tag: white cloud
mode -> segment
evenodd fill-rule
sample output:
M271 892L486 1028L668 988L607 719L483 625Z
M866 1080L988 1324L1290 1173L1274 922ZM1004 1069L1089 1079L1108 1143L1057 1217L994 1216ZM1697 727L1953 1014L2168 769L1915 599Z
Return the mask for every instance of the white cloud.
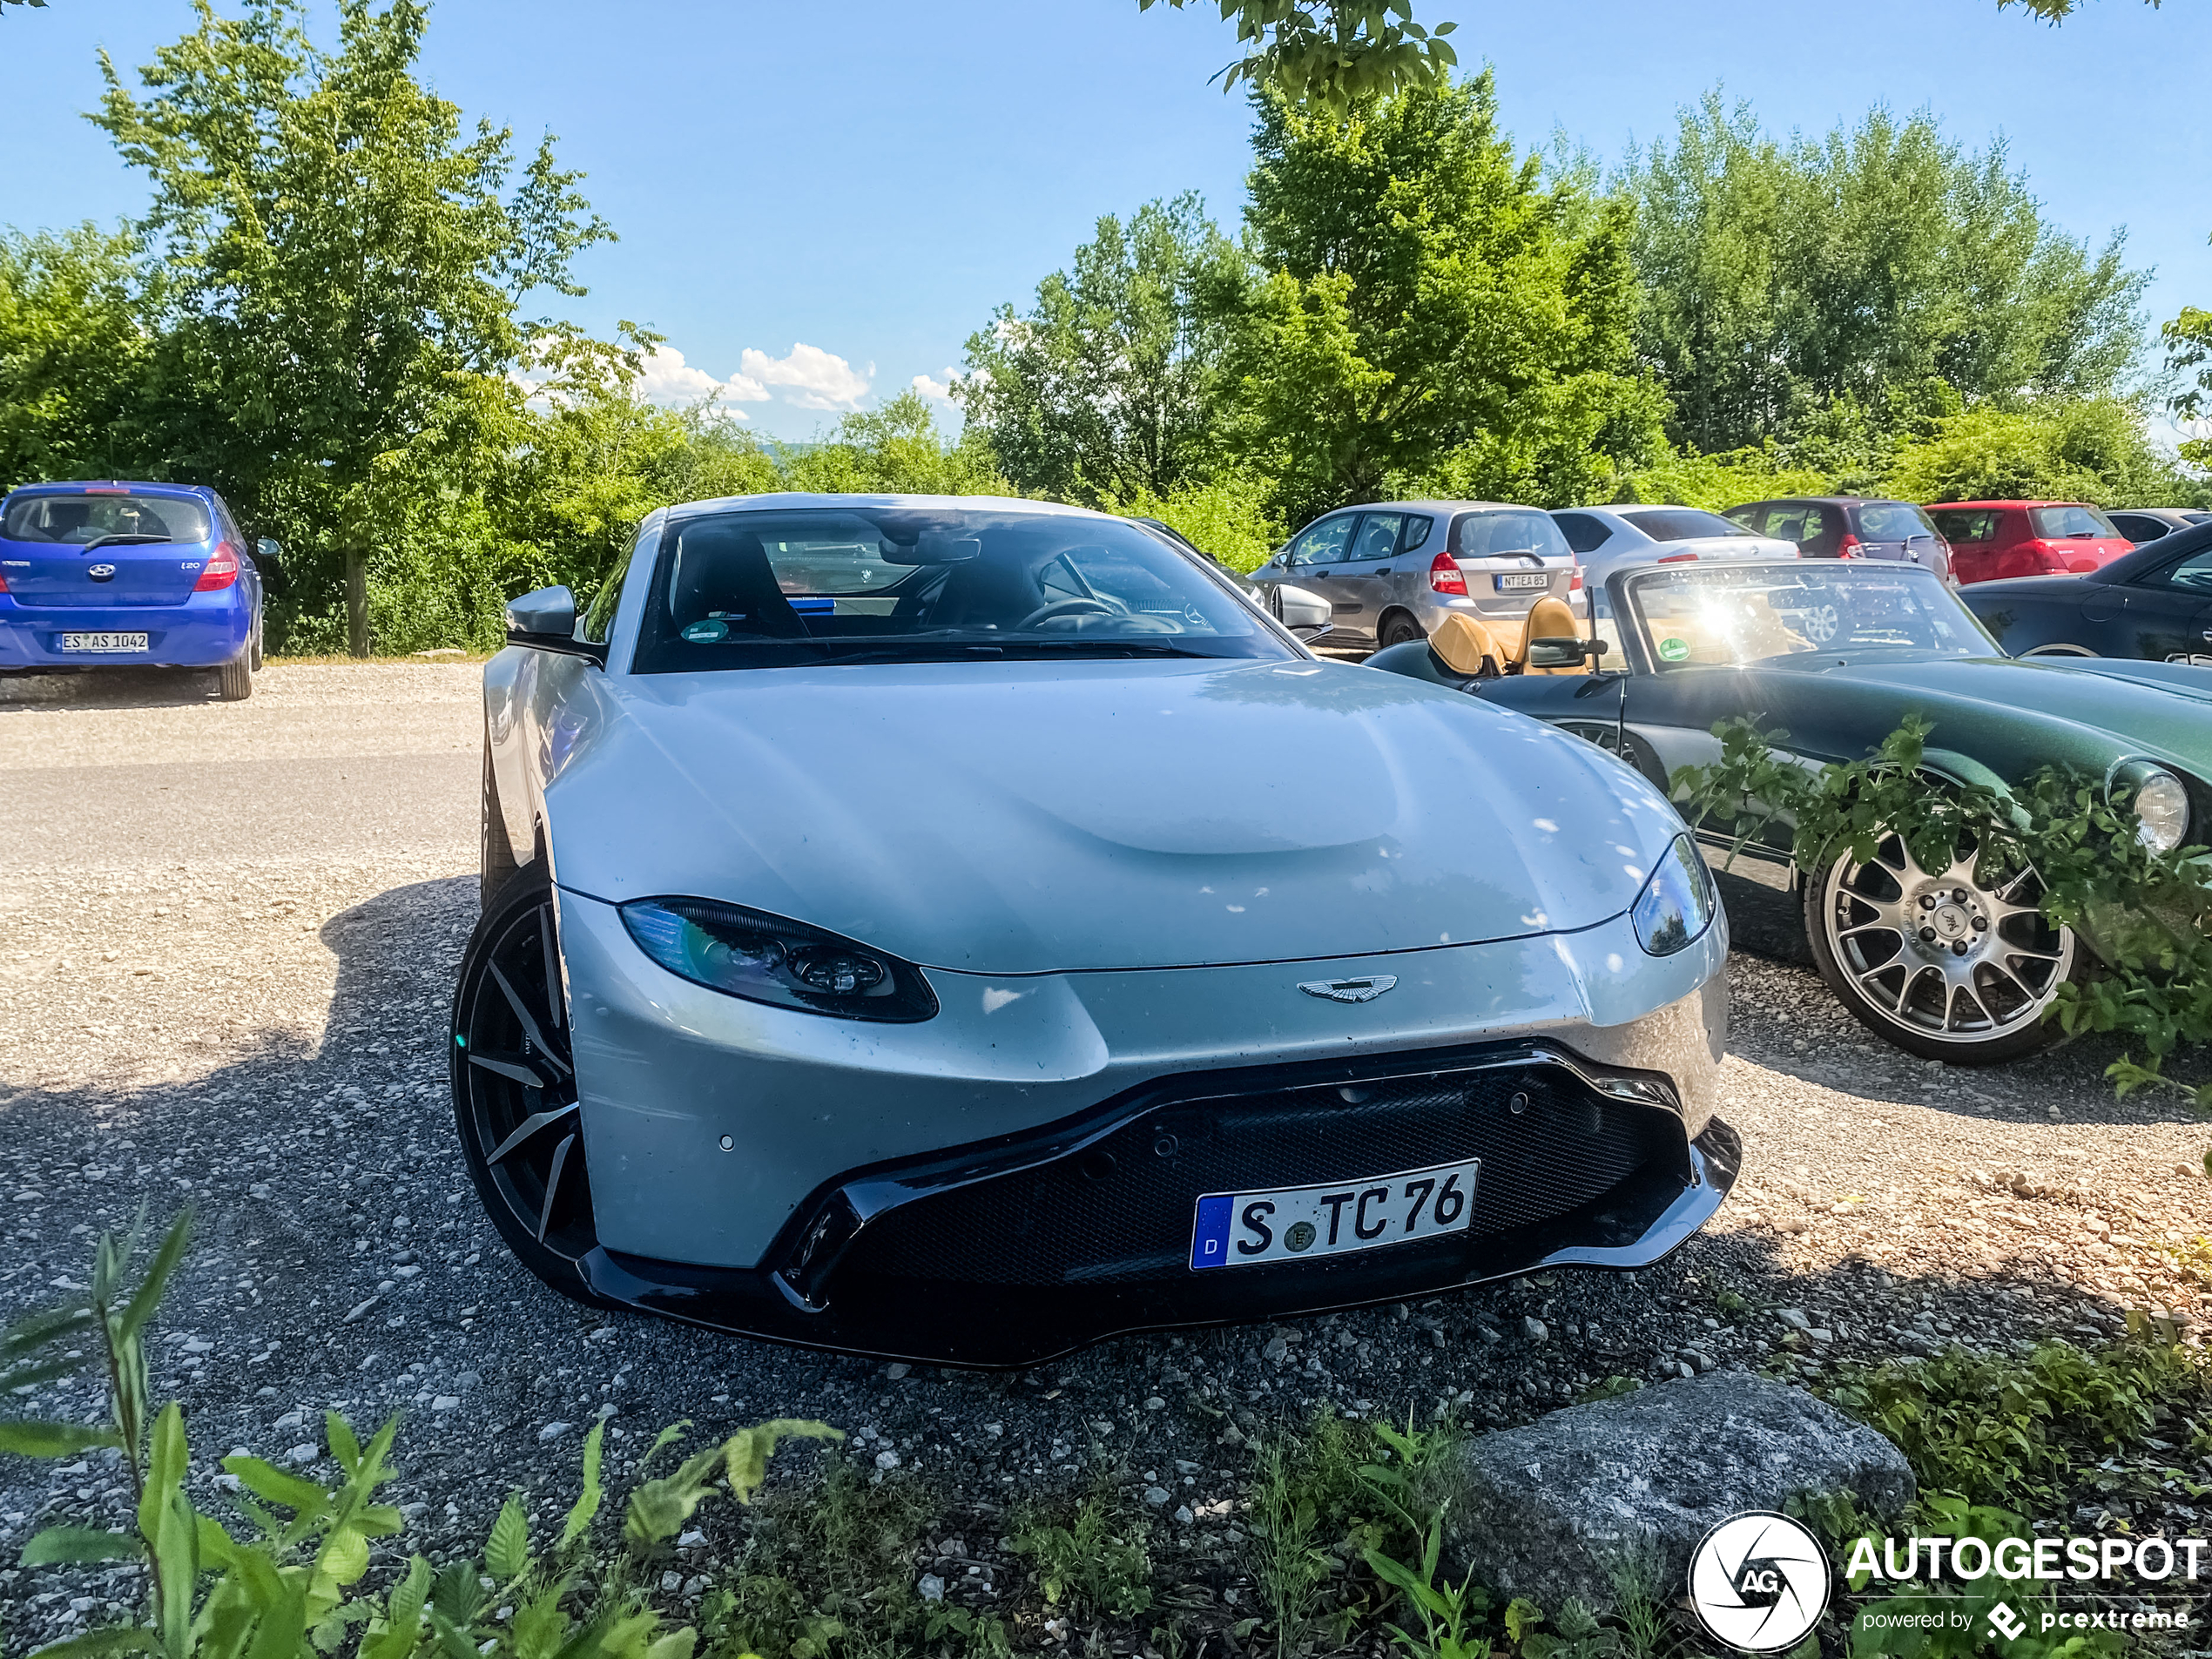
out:
M758 396L767 397L766 388L777 388L786 403L799 408L826 410L855 410L868 393L875 366L871 362L865 370L856 371L846 359L803 343L795 343L788 355L779 359L750 347L741 354L739 374L734 379L762 388Z
M647 402L671 406L689 406L711 395L721 404L766 401L772 395L759 381L742 372L724 381L688 363L681 351L663 344L648 357L636 384L639 395ZM740 411L730 410L740 419L745 418Z
M941 381L923 374L914 374L910 383L913 388L925 397L941 400L950 400L953 386L959 377L957 369L949 366L944 369Z

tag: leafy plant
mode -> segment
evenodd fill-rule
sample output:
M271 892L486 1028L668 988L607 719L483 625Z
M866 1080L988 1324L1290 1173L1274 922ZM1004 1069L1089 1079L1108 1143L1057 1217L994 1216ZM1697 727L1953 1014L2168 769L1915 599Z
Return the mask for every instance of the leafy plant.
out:
M1048 1605L1057 1607L1065 1602L1076 1614L1100 1618L1125 1619L1149 1610L1152 1603L1150 1555L1142 1516L1116 1517L1109 1490L1102 1485L1080 1499L1064 1522L1041 1507L1031 1506L1018 1514L1012 1532L1015 1553L1030 1557Z
M2212 853L2197 845L2156 853L2142 840L2128 792L2046 767L2006 794L1986 785L1934 777L1926 760L1931 723L1911 716L1867 759L1814 767L1784 749L1789 733L1738 718L1714 725L1723 754L1709 765L1679 768L1669 781L1687 818L1736 837L1734 853L1787 829L1791 860L1809 880L1821 877L1843 855L1870 860L1885 835L1898 834L1924 869L1948 868L1957 853L1972 852L1979 880L1995 882L2031 868L2043 890L2041 910L2053 923L2070 927L2094 941L2107 971L2084 984L2061 984L2049 1013L2067 1032L2117 1032L2140 1042L2148 1059L2139 1062L2132 1049L2106 1070L2121 1096L2145 1087L2177 1090L2201 1108L2212 1109L2212 1082L2191 1086L2164 1072L2176 1049L2212 1042Z
M2186 1474L2146 1458L2153 1439L2182 1446L2192 1458L2212 1451L2212 1371L2199 1353L2181 1343L2172 1325L2134 1315L2130 1338L2093 1354L2062 1340L2041 1344L2024 1359L1953 1349L1926 1361L1849 1366L1821 1391L1836 1406L1884 1433L1903 1450L1925 1490L1957 1494L1971 1504L2023 1505L2047 1510L2073 1504L2084 1487L2107 1490L2133 1484L2151 1487ZM2138 1465L2131 1474L2119 1460Z
M548 1554L534 1550L524 1508L510 1496L494 1521L481 1561L457 1561L437 1574L419 1554L384 1595L353 1594L370 1568L370 1540L399 1533L403 1518L375 1494L389 1480L397 1419L388 1420L364 1447L343 1415L327 1413L324 1432L341 1478L332 1487L241 1453L222 1460L240 1489L230 1523L198 1509L185 1488L189 1460L182 1411L170 1401L148 1423L144 1333L189 1243L190 1211L174 1220L134 1285L127 1283L144 1225L97 1240L90 1288L16 1323L0 1341L0 1386L28 1389L104 1361L109 1379L108 1425L24 1420L0 1424L0 1451L48 1458L110 1447L121 1455L136 1496L135 1533L60 1526L37 1534L21 1557L30 1566L142 1560L148 1567L148 1602L143 1619L62 1641L39 1651L56 1659L139 1650L169 1659L297 1659L338 1653L358 1626L357 1659L690 1659L697 1633L668 1629L646 1599L647 1568L705 1499L718 1494L749 1503L782 1440L843 1438L823 1424L783 1419L750 1427L630 1493L619 1550L603 1556L590 1548L590 1532L604 1502L602 1422L584 1440L581 1490ZM684 1436L681 1424L662 1432L638 1467Z

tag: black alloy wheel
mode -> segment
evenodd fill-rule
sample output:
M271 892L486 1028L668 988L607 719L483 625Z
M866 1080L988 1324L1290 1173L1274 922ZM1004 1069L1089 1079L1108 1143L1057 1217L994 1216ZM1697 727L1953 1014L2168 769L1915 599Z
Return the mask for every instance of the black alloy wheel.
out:
M480 918L464 957L453 1015L450 1064L457 1130L470 1174L489 1217L516 1256L548 1285L578 1300L605 1306L587 1290L577 1263L597 1244L554 914L554 894L541 869L509 881Z

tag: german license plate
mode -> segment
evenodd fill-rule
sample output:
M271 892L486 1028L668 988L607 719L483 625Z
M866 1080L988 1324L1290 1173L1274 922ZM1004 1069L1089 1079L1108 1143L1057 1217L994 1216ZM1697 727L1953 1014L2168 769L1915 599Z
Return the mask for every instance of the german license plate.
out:
M148 635L144 632L64 632L60 637L60 650L64 652L107 653L144 652L148 649Z
M1193 1271L1285 1261L1365 1250L1465 1231L1469 1227L1480 1159L1371 1179L1289 1189L1202 1195L1197 1204L1190 1264Z
M1494 591L1501 592L1521 592L1548 589L1552 579L1549 570L1531 570L1523 572L1496 573L1494 577Z

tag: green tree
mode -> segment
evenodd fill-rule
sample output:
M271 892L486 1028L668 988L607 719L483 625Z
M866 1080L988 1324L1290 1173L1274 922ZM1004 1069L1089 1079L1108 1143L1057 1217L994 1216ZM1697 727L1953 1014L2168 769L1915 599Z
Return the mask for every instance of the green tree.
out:
M520 301L538 290L575 295L569 264L579 248L610 234L556 162L550 136L518 167L511 133L481 122L465 134L461 111L415 78L428 14L418 0L339 0L340 51L317 51L292 0L253 0L236 20L197 0L198 26L139 72L144 94L132 92L104 55L107 94L95 119L154 186L142 229L164 269L151 409L155 435L174 471L218 483L244 514L305 550L370 549L381 564L400 559L407 539L477 533L484 496L516 443L522 393L508 372L545 326L519 318ZM456 590L481 589L477 577L456 575Z
M1831 405L1854 403L1875 446L1925 431L1928 421L1971 403L2109 395L2139 364L2146 273L2127 268L2120 232L2096 253L2049 224L2000 143L1974 154L1946 138L1925 113L1902 122L1878 107L1856 125L1784 144L1764 133L1747 104L1727 106L1716 91L1682 113L1676 139L1632 158L1619 183L1636 199L1635 265L1650 294L1642 315L1641 347L1676 402L1675 436L1709 452L1796 439Z
M1536 159L1519 159L1498 125L1488 75L1459 86L1402 92L1343 121L1307 114L1274 93L1260 97L1247 240L1260 268L1234 317L1225 443L1247 471L1280 479L1278 503L1292 523L1346 501L1370 498L1389 480L1514 499L1555 501L1582 497L1654 442L1662 403L1633 362L1637 290L1629 256L1629 213L1625 203L1589 200L1572 181L1546 186Z
M2138 409L2119 400L2101 398L2008 410L1985 404L1939 421L1928 435L1903 446L1887 481L1887 489L1906 499L1925 502L1967 499L2073 499L2117 506L2193 493L2148 442Z
M915 391L902 392L879 410L853 412L842 418L833 437L798 455L785 469L786 487L796 490L836 493L967 495L1011 495L1016 493L998 470L988 444L972 430L949 441L938 431L930 404Z
M954 388L972 426L982 432L1016 488L1093 505L1105 494L1168 494L1204 476L1213 462L1209 397L1221 354L1223 296L1234 293L1244 275L1241 254L1208 219L1195 192L1140 206L1126 225L1111 214L1098 219L1095 239L1077 248L1070 272L1055 272L1039 285L1035 306L1023 316L1001 305L991 325L967 342L967 374Z
M136 469L130 424L137 409L151 339L143 319L148 299L131 235L101 231L89 224L63 233L0 233L0 486L46 478L108 476Z
M1445 39L1457 26L1449 21L1429 30L1413 20L1411 0L1219 0L1219 16L1238 24L1238 39L1249 51L1220 73L1226 91L1243 82L1256 90L1264 87L1314 111L1341 115L1360 103L1406 89L1447 85L1457 55ZM1149 10L1162 0L1138 0L1139 10ZM1164 0L1179 10L1192 0Z

